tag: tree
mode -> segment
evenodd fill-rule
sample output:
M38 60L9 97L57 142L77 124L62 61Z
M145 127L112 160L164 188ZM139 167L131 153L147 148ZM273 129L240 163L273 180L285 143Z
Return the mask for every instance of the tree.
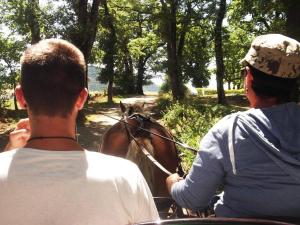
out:
M37 42L41 39L55 37L57 36L56 28L57 28L56 22L58 21L56 16L55 9L51 2L46 3L41 6L39 3L39 0L1 0L0 8L3 13L1 19L1 23L5 25L8 29L10 33L27 42L32 44Z
M103 28L107 31L104 33L102 41L100 41L100 46L103 50L104 52L103 63L105 66L101 71L99 78L100 81L104 81L104 82L108 81L108 93L107 102L112 104L113 100L113 93L114 71L115 62L116 46L117 39L116 34L116 30L115 28L113 15L111 15L106 0L103 0L102 3L104 10L104 15L102 19L101 18Z
M246 54L252 41L256 36L267 33L281 33L286 34L286 16L287 18L286 8L284 4L287 1L275 0L256 1L244 0L233 0L229 6L227 17L229 25L225 29L223 28L225 35L223 35L224 47L225 79L230 89L232 84L240 88L243 84L243 78L240 77L240 67L239 62Z
M135 92L138 94L143 94L143 86L147 81L150 76L146 76L146 69L147 71L146 65L149 59L154 56L156 52L159 47L165 44L159 40L158 36L154 32L157 28L157 24L155 24L155 16L154 14L155 8L154 4L149 5L149 4L144 5L140 4L143 2L137 2L134 6L132 11L134 11L134 16L133 18L136 24L135 32L136 34L134 38L129 41L128 46L129 50L134 62L137 72L135 82Z
M60 37L69 41L79 48L83 54L86 62L88 64L91 58L91 54L97 31L98 27L99 19L99 10L100 0L95 0L91 1L87 0L74 0L70 1L60 1L59 5L55 7L54 11L52 13L55 20L54 26L56 33L55 37ZM88 76L86 76L86 87L88 87ZM80 113L80 117L82 116Z
M226 13L226 0L220 0L219 4L219 8L217 13L215 29L215 48L216 66L216 70L217 88L218 100L218 104L223 104L223 105L227 104L225 96L225 93L223 85L223 80L225 71L223 59L222 35L222 23Z
M91 1L85 0L75 0L71 1L66 1L66 5L60 6L57 10L65 13L59 18L59 23L63 25L60 32L64 38L69 40L79 48L82 52L84 56L86 63L89 63L91 52L95 39L98 27L99 19L99 10L100 0L95 0ZM86 75L86 87L87 85L88 78ZM72 23L69 22L72 21Z
M155 55L157 49L162 43L153 31L158 28L154 16L155 7L152 0L148 2L136 0L128 2L128 1L119 0L117 1L108 1L108 8L113 27L114 27L115 39L116 40L113 51L107 42L111 42L114 38L110 37L110 29L104 25L100 27L97 39L100 48L104 53L102 61L105 65L100 74L99 80L103 82L108 82L109 78L113 75L114 90L126 94L143 94L143 86L151 76L145 72L149 69L147 63L153 55ZM107 72L107 53L111 54L114 50L114 73L112 74ZM101 17L101 21L105 21L105 17ZM108 88L108 96L110 92Z
M185 37L188 30L191 19L192 8L192 4L190 1L168 0L160 0L161 4L161 33L162 39L166 42L167 46L167 72L170 79L172 93L175 100L183 99L184 95L184 91L182 79L182 70L181 63L183 50L185 43ZM181 28L178 33L177 15L178 11L181 11L183 15L181 22Z
M240 73L241 69L239 62L246 54L249 48L251 41L253 38L252 36L247 34L243 29L237 27L237 28L228 27L222 32L224 33L223 38L224 55L225 75L224 79L228 85L228 89L237 88L243 88L243 78Z
M190 79L195 87L205 87L209 84L209 80L211 75L209 69L208 69L210 61L213 56L211 35L212 31L212 26L207 23L207 20L203 20L203 23L199 24L195 24L186 35L186 44L184 49L182 61L183 81L187 83Z
M286 31L288 36L297 40L298 41L300 41L300 26L299 28L300 20L299 14L300 10L300 1L298 0L282 0L282 3L285 5L286 9L287 16L286 23Z
M5 37L1 36L0 39L0 47L1 45L0 52L1 58L0 63L1 67L0 76L0 80L2 84L4 83L7 85L0 85L5 87L3 88L5 89L7 88L15 90L17 83L18 75L20 71L19 65L19 61L21 54L21 53L25 46L25 43L21 41L18 41L9 37ZM16 111L18 108L16 98L14 94L14 105Z
M33 44L38 42L41 40L40 33L40 27L38 19L39 4L39 0L28 0L28 3L25 10L25 15L26 21L30 29L31 37L31 44Z
M266 0L262 1L240 0L232 0L229 8L228 19L230 26L237 28L239 27L243 29L250 35L255 36L268 33L279 33L286 34L286 8L284 4L285 0Z

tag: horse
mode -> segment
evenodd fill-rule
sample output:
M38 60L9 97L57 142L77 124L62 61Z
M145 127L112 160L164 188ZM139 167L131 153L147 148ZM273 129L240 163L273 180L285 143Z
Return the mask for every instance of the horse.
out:
M135 112L140 112L142 107L143 106L137 105L127 107L120 101L120 107L123 114L123 119L115 124L104 133L99 151L102 153L125 158L135 162L139 167L146 180L151 191L154 197L170 197L165 182L168 175L167 173L163 171L157 166L146 156L148 153L160 164L167 170L173 173L177 172L182 175L183 171L180 162L180 158L175 143L169 140L173 140L173 136L167 129L151 118ZM143 149L147 151L147 153L143 152Z

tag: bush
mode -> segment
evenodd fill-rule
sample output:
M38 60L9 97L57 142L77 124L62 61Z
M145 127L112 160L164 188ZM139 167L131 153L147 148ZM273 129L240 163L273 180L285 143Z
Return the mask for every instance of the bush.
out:
M164 82L160 87L159 92L161 94L163 94L171 92L171 90L170 86L168 82Z
M177 102L167 108L162 119L165 125L171 129L173 135L183 142L196 149L200 148L199 147L199 142L212 126L219 120L226 115L238 111L233 108L220 105L208 105L198 104L195 102L189 102L189 104L181 103ZM183 157L183 166L185 171L189 170L196 154L186 149L179 147L181 153Z
M225 94L228 95L244 95L245 93L244 89L232 89L230 90L225 90Z
M172 92L171 88L170 83L165 81L160 87L159 92L159 94L171 94ZM191 95L191 93L187 86L183 85L183 91L185 96Z
M217 91L216 89L202 88L197 88L198 95L201 96L213 95L217 95ZM230 90L225 90L225 94L228 95L240 95L244 94L244 89L232 89Z
M218 94L217 93L217 90L213 89L205 88L196 88L197 91L199 96L214 95Z

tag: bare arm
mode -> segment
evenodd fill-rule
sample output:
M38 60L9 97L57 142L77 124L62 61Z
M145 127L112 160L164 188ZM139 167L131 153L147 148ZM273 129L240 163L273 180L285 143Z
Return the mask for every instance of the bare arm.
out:
M26 119L22 119L18 122L16 127L14 131L12 131L9 135L9 141L4 150L4 151L8 151L16 148L20 148L24 146L27 142L28 138L29 139L31 132L29 121L29 120L27 117Z

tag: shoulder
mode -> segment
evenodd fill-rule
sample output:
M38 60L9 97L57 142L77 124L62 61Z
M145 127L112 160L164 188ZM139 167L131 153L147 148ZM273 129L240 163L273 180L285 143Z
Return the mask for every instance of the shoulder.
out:
M8 172L11 166L11 163L17 151L21 151L21 149L16 149L12 150L3 152L0 153L0 177L1 177L5 176Z
M85 150L85 154L88 165L88 167L90 170L105 171L110 174L116 176L121 177L121 176L125 177L129 175L130 175L131 178L134 174L138 174L139 172L137 165L130 161L126 159L109 155L97 152L94 152Z
M227 148L230 129L234 129L234 125L236 125L239 117L244 114L248 114L249 109L248 111L242 112L233 113L226 116L219 120L207 133L202 139L200 143L200 147L201 151L207 152L207 153L215 155L219 158L221 158L222 152L223 151Z
M12 149L14 150L5 151L0 153L0 162L7 161L11 160L15 155L18 151L22 151L22 149ZM2 164L1 162L0 165Z
M239 123L241 119L244 120L250 121L255 119L255 117L260 117L260 115L263 116L263 114L260 109L255 109L253 108L245 111L241 111L227 115L221 119L211 128L209 132L216 133L214 134L219 134L222 139L224 135L227 136L229 130L232 125L237 124Z
M229 128L234 122L234 120L243 112L236 112L238 113L234 113L227 115L221 119L210 129L208 133L213 133L215 137L216 136L220 136L221 139L223 135L226 134Z

